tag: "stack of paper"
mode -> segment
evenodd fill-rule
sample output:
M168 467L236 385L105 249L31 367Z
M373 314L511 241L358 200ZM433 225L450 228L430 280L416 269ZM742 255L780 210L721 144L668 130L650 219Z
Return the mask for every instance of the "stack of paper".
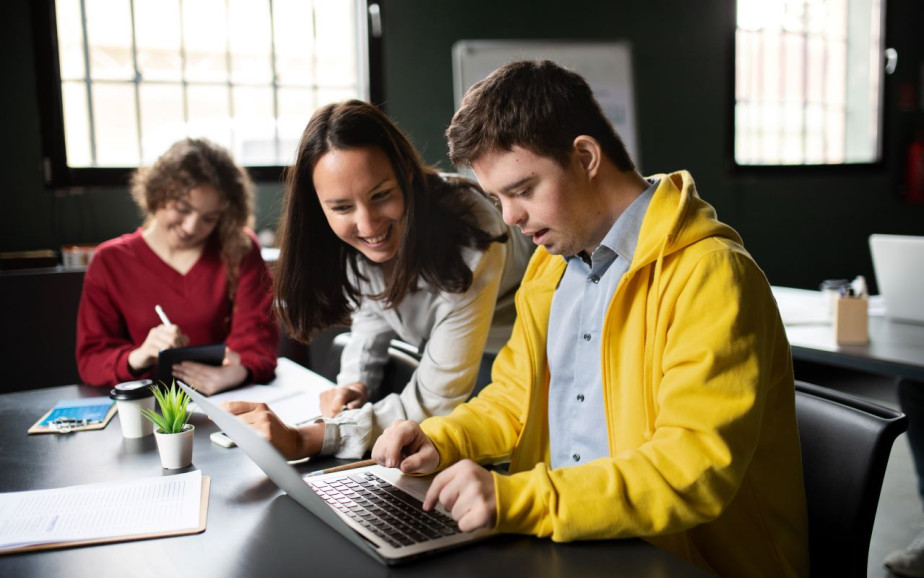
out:
M27 549L139 539L199 532L205 529L205 515L207 503L207 489L200 471L136 480L110 482L54 489L0 494L0 554Z

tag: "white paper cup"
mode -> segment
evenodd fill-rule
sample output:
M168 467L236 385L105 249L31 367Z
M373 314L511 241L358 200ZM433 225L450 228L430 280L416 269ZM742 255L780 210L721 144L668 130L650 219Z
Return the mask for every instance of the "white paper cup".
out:
M116 400L123 437L128 438L139 438L153 434L153 423L142 414L141 408L153 411L155 406L155 399L151 388L152 380L140 380L118 384L110 393L110 397Z

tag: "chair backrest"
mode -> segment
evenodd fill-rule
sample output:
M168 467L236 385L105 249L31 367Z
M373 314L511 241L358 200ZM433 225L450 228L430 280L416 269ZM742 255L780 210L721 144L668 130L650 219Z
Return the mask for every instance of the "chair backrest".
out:
M370 401L375 401L391 393L400 393L409 381L419 365L419 359L414 353L414 348L408 344L394 339L388 349L389 359L384 369L382 384L377 393ZM322 368L317 372L334 381L339 372L340 360L343 349L349 342L351 338L351 333L340 333L334 337L326 356L327 360Z
M908 418L902 413L834 390L796 381L796 407L801 446L808 513L812 577L866 577L869 545L884 476L894 439L908 428Z

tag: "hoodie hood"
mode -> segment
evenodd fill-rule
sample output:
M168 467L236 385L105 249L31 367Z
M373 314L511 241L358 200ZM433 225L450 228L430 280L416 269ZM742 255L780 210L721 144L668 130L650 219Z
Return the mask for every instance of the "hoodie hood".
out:
M650 204L641 228L638 245L629 270L633 271L661 260L666 256L708 237L723 237L742 245L742 239L733 228L719 221L714 208L699 197L691 174L685 170L668 174L658 174L651 177L661 179Z

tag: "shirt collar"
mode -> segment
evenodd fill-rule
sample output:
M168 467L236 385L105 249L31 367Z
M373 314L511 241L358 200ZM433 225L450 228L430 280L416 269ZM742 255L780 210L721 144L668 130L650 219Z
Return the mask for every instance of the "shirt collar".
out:
M631 204L617 219L605 236L600 245L595 249L590 259L594 262L602 259L611 260L615 254L631 264L637 245L638 239L643 221L652 197L659 183L659 179L652 178L648 179L649 187L638 197ZM579 254L564 258L568 261L575 258L581 258Z

